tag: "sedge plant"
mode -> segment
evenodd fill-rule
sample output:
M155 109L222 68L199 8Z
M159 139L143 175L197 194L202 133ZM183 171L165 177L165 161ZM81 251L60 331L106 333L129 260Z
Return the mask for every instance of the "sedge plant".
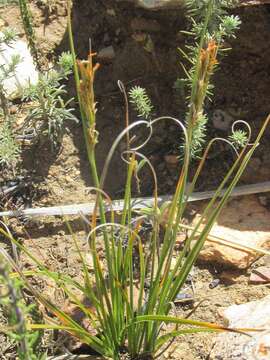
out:
M216 324L175 316L173 303L184 284L212 227L230 196L258 145L270 120L269 115L255 140L251 143L250 129L247 124L246 142L239 141L241 148L236 148L229 140L225 140L235 152L235 161L206 207L199 222L194 226L176 259L176 263L172 262L175 251L176 240L185 212L189 193L186 188L192 154L193 136L203 111L203 100L207 86L203 86L202 80L207 79L213 69L208 68L203 79L197 75L198 85L192 83L191 90L193 106L184 124L176 118L166 117L136 121L125 127L116 139L107 156L102 173L98 172L95 159L95 154L98 135L96 128L96 115L97 109L94 90L95 75L99 65L94 63L94 54L90 53L86 61L77 61L73 44L69 5L69 16L68 25L77 91L87 152L94 185L92 189L96 196L95 209L89 222L90 228L87 238L90 253L93 260L93 275L89 273L84 253L80 249L79 241L70 224L66 222L81 260L84 283L79 282L66 274L49 269L10 234L1 228L0 231L30 258L35 266L33 270L26 272L12 260L4 250L0 250L36 298L49 311L44 324L29 323L28 327L34 329L56 329L65 331L93 349L107 359L119 360L128 357L133 360L158 358L170 342L180 335L208 332L233 331L243 333L256 329L229 329ZM171 121L179 125L179 133L184 135L183 160L173 198L169 206L160 206L158 200L158 180L153 166L142 150L150 139L155 125L161 121ZM112 206L112 200L105 190L110 161L117 147L124 138L134 139L126 136L143 125L148 131L148 136L142 144L135 144L130 140L122 156L127 165L127 173L123 207L117 222ZM55 282L55 286L62 289L66 295L77 307L88 320L91 331L73 318L32 286L28 276L47 276ZM139 213L133 210L132 191L132 183L143 166L148 166L153 176L154 188L153 196L155 204L150 208L145 208ZM203 44L198 56L203 67L216 64L216 44L212 38L209 43ZM212 0L200 2L194 2L196 6L203 3L206 11L201 13L203 28L207 30L209 23L209 9L218 2ZM206 147L191 185L194 187L213 143L219 139L213 139ZM143 238L144 225L146 221L151 223L150 239L146 243ZM164 233L159 230L165 210L168 214ZM102 258L97 243L104 243L104 254ZM231 130L235 136L236 125L246 125L239 121ZM92 306L86 306L82 298L86 299ZM171 324L169 330L165 324ZM124 92L123 84L120 91Z

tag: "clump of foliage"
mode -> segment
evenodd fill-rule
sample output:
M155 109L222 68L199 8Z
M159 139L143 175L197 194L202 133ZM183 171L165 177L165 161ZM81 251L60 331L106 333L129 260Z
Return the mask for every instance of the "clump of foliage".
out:
M17 345L17 358L20 360L45 360L45 355L41 356L38 355L37 347L39 343L40 335L39 331L28 330L27 325L27 319L31 319L35 310L35 304L26 304L22 294L22 289L23 283L20 278L12 276L8 265L4 258L0 255L0 306L6 315L8 324L5 326L2 325L0 331L5 333L10 339L13 342Z
M229 137L229 139L235 147L238 150L246 146L246 145L248 141L248 135L246 131L240 129L235 131Z
M204 109L205 99L211 97L213 88L211 78L218 65L218 56L224 50L224 43L226 39L235 37L235 32L239 27L241 22L238 16L228 15L227 9L235 5L235 1L229 0L205 0L201 1L193 0L188 0L186 3L188 15L191 25L190 31L183 32L192 36L195 44L187 45L188 52L179 49L183 56L191 65L188 71L184 65L183 66L186 75L186 79L182 79L182 84L184 83L187 89L188 108L186 116L186 123L190 144L191 157L195 158L199 156L206 139L206 126L208 119Z
M61 141L66 120L73 120L77 121L76 117L72 114L73 109L68 107L73 99L67 101L63 100L67 92L64 84L61 84L62 80L67 78L67 76L71 73L72 61L72 56L68 53L63 53L60 57L57 64L59 68L56 70L52 69L39 75L39 80L37 84L28 86L30 87L25 90L24 98L33 101L34 104L25 120L25 127L33 127L38 135L38 136L47 135L51 143L53 148L57 147Z
M15 70L20 61L20 55L14 55L11 59L10 63L4 63L0 65L0 131L0 164L7 166L15 166L19 156L20 152L20 146L16 143L12 129L12 117L9 111L9 102L7 98L6 91L4 87L4 80L5 80L14 75ZM1 51L1 45L10 45L15 40L16 34L14 30L8 28L3 30L0 40L0 53Z

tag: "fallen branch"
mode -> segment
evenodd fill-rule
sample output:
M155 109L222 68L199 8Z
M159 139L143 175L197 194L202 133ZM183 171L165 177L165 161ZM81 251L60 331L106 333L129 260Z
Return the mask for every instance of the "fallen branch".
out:
M23 210L7 211L0 212L0 217L10 217L27 216L31 217L54 216L79 215L81 214L88 215L93 214L95 203L91 201L90 203L76 204L59 206L36 208L31 208ZM249 185L245 185L237 187L233 190L231 196L239 196L259 193L270 192L270 181L265 182ZM135 210L153 206L154 204L154 197L146 197L144 198L136 198L132 199L132 208ZM212 198L216 191L207 191L205 192L195 192L188 198L188 202L194 202ZM123 208L124 200L114 200L112 204L113 211L121 211ZM166 195L164 196L158 196L158 202L160 206L163 202L172 201L172 195ZM106 211L110 211L111 207L106 205ZM222 196L226 190L226 189L221 192L220 196Z

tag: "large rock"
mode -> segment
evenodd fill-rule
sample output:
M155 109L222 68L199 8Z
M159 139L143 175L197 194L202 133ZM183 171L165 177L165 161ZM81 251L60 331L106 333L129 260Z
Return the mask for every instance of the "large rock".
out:
M220 215L209 234L227 240L231 240L240 245L244 245L252 247L260 247L270 249L270 214L268 210L260 204L255 195L235 199L229 202ZM203 261L220 263L229 266L245 269L261 255L258 252L251 250L238 249L232 245L223 245L217 242L206 241L204 246L198 258ZM201 215L197 214L193 222L193 227L199 220Z
M117 1L124 1L133 3L137 6L152 10L156 10L163 9L180 7L183 5L184 1L182 0L119 0Z
M9 77L5 79L3 83L6 94L8 98L14 98L18 97L22 95L24 89L30 84L36 84L38 80L38 73L36 70L33 59L27 46L27 43L21 40L16 40L8 45L2 44L0 50L0 66L9 64L11 62L12 56L16 55L20 55L21 61L16 67L14 75Z
M227 322L227 326L231 328L250 328L265 329L265 331L259 332L252 332L248 333L252 337L236 333L223 333L217 336L215 343L210 355L210 360L270 360L270 295L262 299L239 305L232 305L224 311L223 315Z

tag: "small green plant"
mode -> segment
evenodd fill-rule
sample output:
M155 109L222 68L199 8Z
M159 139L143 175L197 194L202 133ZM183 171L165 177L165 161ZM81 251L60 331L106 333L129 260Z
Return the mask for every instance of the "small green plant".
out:
M135 109L140 117L144 117L145 119L149 118L153 109L153 107L150 99L148 95L147 94L145 89L139 86L135 86L129 91L130 102L134 105Z
M0 306L6 315L8 326L1 326L0 332L4 332L17 346L17 354L19 360L32 360L45 359L45 357L38 355L37 347L40 339L40 331L27 330L27 319L32 317L35 306L34 304L27 305L22 295L22 289L23 285L22 280L17 277L12 277L9 267L1 254L0 257Z
M16 143L12 129L12 117L9 111L9 103L4 85L4 81L10 77L14 75L16 68L20 61L20 55L14 55L11 59L10 63L4 63L0 65L0 164L3 166L14 167L19 157L20 151L20 146ZM0 52L2 51L1 46L5 45L9 45L13 42L16 37L16 32L12 29L8 28L3 30L0 41Z
M35 33L33 27L32 15L26 0L19 0L19 2L21 17L28 44L28 46L32 55L38 70L41 70L41 68L39 60L39 56L36 44L36 38Z
M235 147L238 150L246 146L246 145L248 141L248 135L246 131L239 129L240 130L236 130L233 134L229 136L229 139L231 142Z
M17 66L20 62L21 61L20 56L21 55L17 54L12 56L11 61L8 63L1 63L0 66L0 105L2 109L5 120L8 121L10 115L9 114L9 109L7 97L6 90L4 86L4 80L5 80L14 75L14 72ZM7 28L2 31L0 38L0 52L4 51L3 50L3 45L11 46L12 42L16 39L16 33L14 29L10 28Z
M12 167L14 168L19 158L21 150L20 147L14 138L13 132L10 124L6 122L2 122L4 123L0 123L0 164L2 167L5 166Z
M64 98L67 92L65 89L65 85L60 82L67 77L71 72L72 60L70 53L63 53L58 60L58 70L50 70L39 75L39 82L35 85L30 85L29 88L25 90L24 98L33 101L34 105L31 109L25 121L24 126L29 128L33 127L38 135L39 136L44 135L48 136L54 149L61 141L63 133L67 120L72 120L77 121L76 117L72 114L73 109L68 107L72 100L64 101Z

